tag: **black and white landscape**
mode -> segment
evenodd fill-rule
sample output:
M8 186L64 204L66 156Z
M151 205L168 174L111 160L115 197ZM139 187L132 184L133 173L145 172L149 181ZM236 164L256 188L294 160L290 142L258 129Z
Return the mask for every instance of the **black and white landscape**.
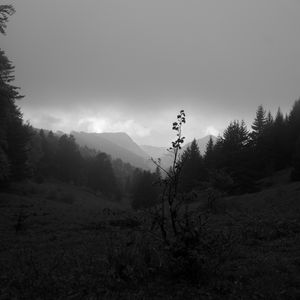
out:
M0 6L0 299L274 299L300 299L300 63L300 2L291 0L240 1L122 0L83 1L75 0L13 0Z

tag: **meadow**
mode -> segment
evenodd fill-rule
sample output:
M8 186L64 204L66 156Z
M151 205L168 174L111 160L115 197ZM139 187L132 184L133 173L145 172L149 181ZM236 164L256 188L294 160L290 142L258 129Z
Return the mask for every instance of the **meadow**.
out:
M219 198L208 209L206 199L199 196L190 206L190 211L200 219L199 242L197 253L184 256L175 253L174 246L169 250L159 242L159 232L151 227L151 219L146 212L134 212L126 202L119 203L106 200L100 195L95 195L86 189L59 183L42 183L26 182L13 185L13 190L0 194L0 299L179 299L299 299L300 291L300 225L300 183L278 183L274 184L257 193Z

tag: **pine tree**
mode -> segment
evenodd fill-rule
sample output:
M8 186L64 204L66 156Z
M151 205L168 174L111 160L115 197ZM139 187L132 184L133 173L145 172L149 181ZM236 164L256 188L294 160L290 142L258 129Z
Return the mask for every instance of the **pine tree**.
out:
M15 12L15 10L13 6L11 5L0 5L0 33L1 33L5 35L5 30L7 26L8 18L10 16L14 14Z
M289 138L289 146L291 150L290 152L290 156L292 156L294 151L295 151L296 145L296 143L300 136L300 97L294 104L292 109L290 113L288 118Z
M232 121L229 125L225 130L223 134L223 138L219 146L220 150L219 151L221 159L221 163L219 164L219 168L224 170L231 176L235 183L232 192L237 193L241 193L247 191L251 191L254 186L254 174L252 174L252 164L249 158L251 154L250 140L250 136L244 121Z
M11 85L11 83L14 79L14 67L7 57L4 51L0 49L0 143L1 163L0 172L2 181L18 180L24 178L27 174L27 150L29 135L28 126L23 125L22 115L19 109L15 104L15 100L22 98L15 86ZM10 5L0 5L0 33L5 34L6 25L9 16L11 16L14 12L14 8Z
M300 181L300 135L297 141L295 146L293 155L292 160L292 165L293 169L291 175L291 180L294 181Z
M269 111L266 118L266 126L267 128L271 126L272 126L272 125L274 121L273 117L270 111Z
M62 135L59 139L58 143L58 147L56 155L57 172L57 177L66 182L76 183L77 184L79 180L82 164L82 158L77 145L73 136Z
M203 159L200 153L200 151L196 140L194 139L192 142L184 152L182 156L182 161L181 182L180 186L182 191L189 191L198 185L200 180L204 179L204 168Z
M210 138L206 146L206 149L204 158L205 164L208 169L211 169L214 165L214 145L213 140L211 135Z
M230 150L232 153L240 151L246 147L249 141L249 133L246 126L244 121L238 122L240 121L234 121L229 124L229 125L225 130L223 134L223 147L229 154Z
M154 173L153 174L147 171L143 171L143 172L140 171L136 173L135 183L133 187L132 194L132 202L131 204L133 209L137 210L140 209L146 209L158 204L158 200L159 190L157 183L157 175L158 174Z
M273 126L273 138L272 153L270 153L271 157L273 158L275 170L280 170L284 168L288 165L289 161L289 157L288 152L289 152L288 141L288 132L287 121L284 117L279 107L278 109L275 120Z
M253 131L251 134L252 139L255 141L262 135L268 120L266 116L266 112L261 104L257 109L255 119L251 127Z
M85 167L86 185L93 190L96 195L99 191L103 195L113 200L120 200L122 193L122 186L118 181L112 165L111 157L105 153L100 152L94 157L89 157L85 158Z

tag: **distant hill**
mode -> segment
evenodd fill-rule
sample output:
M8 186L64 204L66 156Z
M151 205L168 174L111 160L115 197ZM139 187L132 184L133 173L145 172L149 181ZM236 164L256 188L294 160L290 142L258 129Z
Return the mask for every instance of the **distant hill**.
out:
M143 149L143 151L147 153L148 156L154 158L152 159L157 159L162 157L162 156L166 154L167 150L166 151L167 147L157 147L149 145L140 145L141 149Z
M135 154L144 158L148 158L148 154L138 145L135 143L129 135L123 132L109 133L111 132L105 132L98 134L100 135L106 139L121 147L126 149L134 153Z
M127 162L136 167L144 169L149 169L148 162L148 156L127 134L122 132L112 133L94 133L78 132L74 131L70 133L75 137L77 143L82 147L86 146L106 153L110 155L114 159L119 158L126 162Z

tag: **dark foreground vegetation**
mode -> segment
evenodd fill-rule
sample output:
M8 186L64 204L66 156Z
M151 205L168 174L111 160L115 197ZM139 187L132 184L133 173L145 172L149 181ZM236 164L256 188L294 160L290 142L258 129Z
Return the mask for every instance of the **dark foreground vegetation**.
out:
M123 206L99 199L92 194L74 186L59 184L27 184L14 185L14 193L0 193L1 216L0 229L1 234L0 259L0 299L295 299L299 298L300 278L299 274L300 260L299 252L300 222L299 215L300 183L292 183L275 186L259 193L221 198L215 202L213 208L208 210L205 199L190 206L194 216L199 218L197 236L192 236L192 232L186 232L185 239L174 241L169 246L162 243L159 231L153 228L153 220L146 213L131 213Z
M112 160L107 154L79 147L73 137L35 129L23 122L21 113L16 103L21 97L17 88L12 85L14 67L1 49L0 52L0 299L298 299L300 295L300 221L300 100L296 101L290 113L284 117L279 109L275 118L259 106L250 132L244 122L233 121L215 143L210 139L205 153L200 153L195 140L182 154L181 149L184 142L182 130L186 121L184 110L180 111L172 128L177 135L169 150L173 157L173 162L169 169L162 168L160 161L152 161L156 166L156 173L137 169L119 160ZM15 9L9 5L0 5L0 32L5 34L6 22Z

